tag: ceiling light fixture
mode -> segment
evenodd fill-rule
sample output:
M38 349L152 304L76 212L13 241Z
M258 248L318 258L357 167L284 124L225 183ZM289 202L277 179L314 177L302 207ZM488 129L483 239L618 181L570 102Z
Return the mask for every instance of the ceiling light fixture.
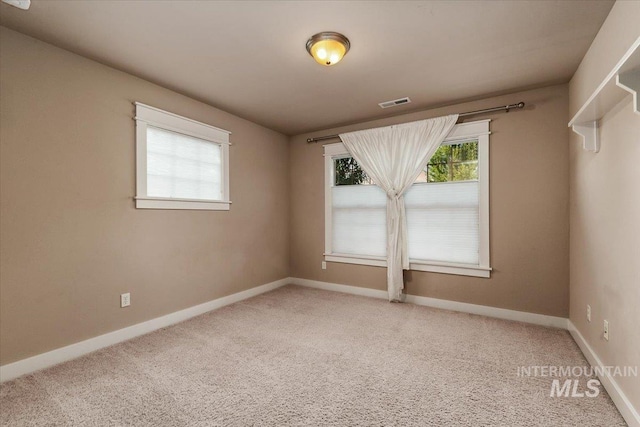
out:
M336 32L322 32L312 36L306 43L306 48L310 55L321 65L330 66L339 62L346 54L350 48L350 41L343 35Z

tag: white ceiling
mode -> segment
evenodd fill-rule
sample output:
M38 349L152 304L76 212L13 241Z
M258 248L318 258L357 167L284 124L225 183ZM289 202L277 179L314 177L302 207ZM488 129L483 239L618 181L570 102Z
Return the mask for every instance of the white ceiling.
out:
M0 24L159 84L289 135L461 101L519 89L569 81L612 6L612 1L351 1L84 1L32 0L31 10L23 11L4 4L0 4ZM305 51L305 42L310 36L320 31L339 31L350 39L352 48L343 61L332 67L320 67ZM413 103L382 111L377 103L409 95Z

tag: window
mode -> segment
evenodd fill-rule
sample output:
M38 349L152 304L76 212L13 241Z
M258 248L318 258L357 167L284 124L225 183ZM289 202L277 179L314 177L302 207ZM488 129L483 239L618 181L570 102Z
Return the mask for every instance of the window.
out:
M229 132L136 102L137 195L136 200L136 208L161 209L229 210L229 136Z
M456 125L447 138L434 154L414 184L405 194L408 234L408 245L411 269L417 270L485 277L490 275L489 252L488 210L489 192L488 186L489 120ZM373 183L348 152L342 143L325 145L325 219L325 257L326 261L382 266L386 266L386 194Z

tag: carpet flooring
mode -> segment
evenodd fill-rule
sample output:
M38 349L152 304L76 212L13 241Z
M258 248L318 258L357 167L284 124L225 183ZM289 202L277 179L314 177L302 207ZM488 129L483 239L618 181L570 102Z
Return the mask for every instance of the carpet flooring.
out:
M614 426L626 424L603 389L597 397L549 397L553 378L518 376L518 366L589 366L567 331L490 318L294 286L285 287L60 365L0 385L0 424L8 426L48 425L233 426ZM587 391L584 378L580 378L580 390Z

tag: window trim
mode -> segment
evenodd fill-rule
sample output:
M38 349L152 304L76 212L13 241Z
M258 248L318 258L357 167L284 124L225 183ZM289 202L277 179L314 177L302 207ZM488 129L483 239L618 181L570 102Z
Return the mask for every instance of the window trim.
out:
M229 192L229 136L231 132L137 102L135 102L136 110L135 120L136 124L136 197L135 195L136 208L143 209L205 210L229 210L231 202ZM218 200L162 197L151 197L147 195L147 126L149 126L212 142L220 146L221 152L222 198Z
M466 264L410 259L410 270L489 278L492 270L490 266L489 217L489 152L490 118L456 125L443 141L442 145L459 143L472 139L478 139L478 173L479 195L479 264ZM331 190L333 183L334 168L333 159L350 155L342 142L324 145L325 177L325 248L324 257L325 261L352 264L386 267L387 263L386 257L366 256L347 254L332 253L332 201Z

